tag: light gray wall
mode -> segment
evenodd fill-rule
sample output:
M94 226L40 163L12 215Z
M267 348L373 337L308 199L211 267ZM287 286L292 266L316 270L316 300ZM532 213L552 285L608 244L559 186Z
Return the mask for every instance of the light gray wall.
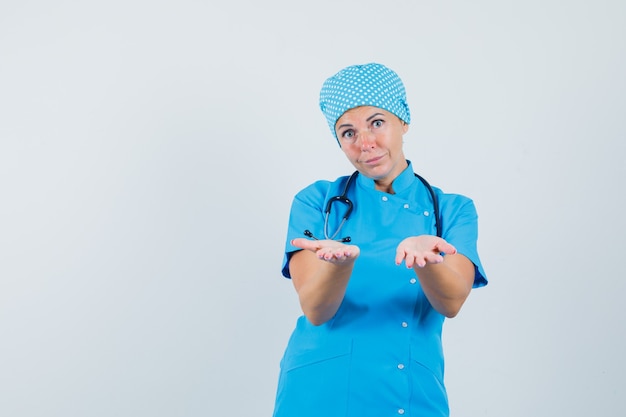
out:
M116 0L104 2L4 0L0 5L0 415L13 417L110 416L270 416L280 357L299 310L291 283L280 275L288 211L293 193L317 178L331 179L351 171L316 105L322 80L346 65L378 61L396 70L405 82L414 119L406 141L406 154L433 185L474 198L480 217L480 251L491 285L473 293L460 315L445 325L446 375L453 416L580 416L625 414L624 274L621 265L625 247L626 113L626 4L621 1L330 1L299 2L274 0L229 2Z

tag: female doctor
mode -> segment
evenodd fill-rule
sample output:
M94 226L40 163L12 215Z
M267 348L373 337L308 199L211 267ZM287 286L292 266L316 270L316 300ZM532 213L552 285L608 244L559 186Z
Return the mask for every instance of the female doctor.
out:
M441 338L443 319L456 317L472 288L484 286L487 282L477 251L477 215L473 202L467 197L443 192L414 175L413 166L403 153L403 135L409 130L410 116L404 85L396 73L383 65L373 63L347 67L326 80L320 94L320 107L343 152L356 169L355 174L332 181L317 181L295 195L291 210L282 275L292 280L304 315L299 318L282 359L274 413L274 417L345 417L390 416L441 417L449 415L448 400L443 382L444 366Z

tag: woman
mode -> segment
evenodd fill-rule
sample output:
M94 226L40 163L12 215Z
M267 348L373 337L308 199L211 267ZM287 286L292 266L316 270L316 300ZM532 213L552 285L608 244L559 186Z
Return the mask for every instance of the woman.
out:
M473 202L464 196L444 193L414 174L412 164L404 156L402 144L411 120L403 84L397 74L383 65L373 64L349 66L325 81L320 94L320 107L343 152L356 169L354 176L340 178L333 182L317 180L294 197L289 224L283 275L292 280L304 314L298 321L282 360L274 417L397 416L449 416L447 396L443 383L442 325L445 317L455 317L473 287L485 286L487 281L477 253L477 216Z

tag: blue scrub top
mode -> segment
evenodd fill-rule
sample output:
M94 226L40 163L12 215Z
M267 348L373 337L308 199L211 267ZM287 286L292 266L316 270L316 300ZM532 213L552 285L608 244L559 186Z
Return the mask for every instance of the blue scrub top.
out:
M336 417L398 416L441 417L449 415L447 395L443 382L444 364L441 340L441 333L444 316L434 310L425 296L414 271L394 262L397 245L407 237L427 234L436 235L432 201L427 188L414 176L410 161L409 166L393 182L394 195L376 190L372 179L359 174L346 195L354 204L353 212L337 238L349 236L361 251L357 260L342 303L335 316L323 325L314 327L303 315L299 318L282 359L275 408L274 417ZM465 196L444 193L433 186L438 197L443 227L443 238L475 264L474 288L484 286L487 282L477 251L477 215L473 202ZM320 239L324 236L324 209L329 198L342 194L348 176L333 181L318 181L298 193L293 200L286 242L283 275L290 279L289 258L298 249L290 244L291 239L304 236L304 230L308 229ZM339 202L332 206L328 232L335 233L345 209Z

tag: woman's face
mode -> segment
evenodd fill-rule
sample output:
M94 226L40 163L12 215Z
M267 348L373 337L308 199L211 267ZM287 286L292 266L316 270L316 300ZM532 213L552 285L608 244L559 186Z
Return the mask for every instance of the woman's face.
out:
M346 111L338 120L335 126L337 136L342 149L349 160L360 173L374 180L377 185L377 189L391 193L391 182L408 166L402 149L403 141L403 136L408 130L408 125L402 121L395 115L380 108L369 106L362 106Z

